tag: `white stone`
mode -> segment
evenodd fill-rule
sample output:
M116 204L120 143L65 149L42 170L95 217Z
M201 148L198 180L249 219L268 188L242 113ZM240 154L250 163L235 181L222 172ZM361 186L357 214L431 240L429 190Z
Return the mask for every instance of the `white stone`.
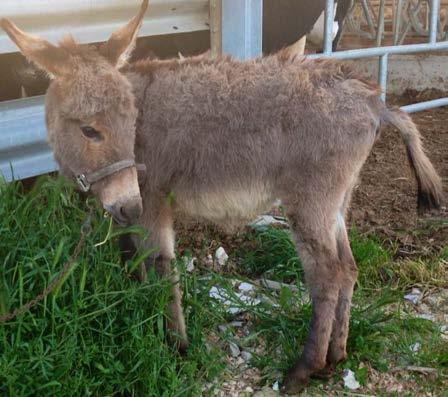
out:
M417 288L413 288L411 291L411 293L404 295L404 299L411 302L415 305L417 305L420 301L422 297L421 291Z
M190 273L194 271L195 269L195 263L197 260L197 258L195 256L187 261L186 267L186 271Z
M241 356L246 362L251 360L252 358L252 353L251 353L247 351L242 351L241 354Z
M418 342L416 342L410 346L409 345L409 349L413 352L418 352L419 348L420 350L421 344Z
M232 306L232 303L228 294L224 289L213 285L209 291L209 295L210 297L219 301L226 307L226 311L231 314L238 314L244 312L244 308L240 307ZM245 295L241 293L236 293L236 295L244 304L253 306L257 305L261 302L260 299Z
M241 282L238 288L241 292L245 293L250 292L254 290L254 286L252 284L245 282Z
M216 251L215 254L215 258L217 262L220 266L225 266L229 258L226 252L223 247L219 247Z
M279 391L279 382L277 381L276 380L272 386L272 390L275 391Z
M435 320L435 316L433 314L429 313L420 313L419 315L418 313L416 317L427 320L432 321L434 322Z
M344 386L351 390L355 390L359 388L360 386L359 382L356 380L354 372L349 369L345 369L343 374Z
M231 353L232 357L237 357L239 356L241 352L239 347L238 346L238 345L233 342L229 342L229 352Z

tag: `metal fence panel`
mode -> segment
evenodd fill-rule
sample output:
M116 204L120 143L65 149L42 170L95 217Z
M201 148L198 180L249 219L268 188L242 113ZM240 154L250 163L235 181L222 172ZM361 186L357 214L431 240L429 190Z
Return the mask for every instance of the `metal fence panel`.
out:
M379 63L378 82L381 88L381 97L384 102L386 98L387 80L387 67L389 55L400 54L410 54L422 52L448 50L448 41L436 42L437 36L437 25L440 6L440 0L431 0L429 35L429 42L424 44L397 45L332 52L331 43L331 29L329 29L333 20L333 10L335 0L326 0L324 43L324 50L323 54L308 55L309 58L315 58L330 57L340 59L355 59L379 56ZM448 104L448 97L439 99L401 107L402 110L409 112L415 112L430 109ZM384 21L378 22L381 26ZM381 16L384 18L384 11Z
M46 130L44 116L44 97L40 96L19 100L9 101L0 103L0 174L8 181L15 179L21 179L53 171L57 169L51 150L46 142Z
M222 3L222 52L230 54L241 60L249 59L260 55L262 51L262 0L224 0Z
M0 17L6 17L11 19L23 30L43 37L52 42L56 42L69 32L81 43L105 41L115 29L121 26L134 16L142 0L0 0ZM146 36L205 30L209 29L209 0L151 0L139 36ZM4 31L0 29L0 53L16 52L17 48L9 39Z

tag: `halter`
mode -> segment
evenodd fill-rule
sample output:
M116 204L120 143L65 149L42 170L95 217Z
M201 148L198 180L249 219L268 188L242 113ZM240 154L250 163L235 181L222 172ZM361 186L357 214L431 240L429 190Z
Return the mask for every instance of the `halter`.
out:
M122 160L109 165L100 169L87 174L80 174L76 175L76 181L83 192L88 192L93 184L104 178L120 171L124 169L132 167L136 167L137 171L146 171L146 165L142 164L136 164L134 160L129 159L127 160Z

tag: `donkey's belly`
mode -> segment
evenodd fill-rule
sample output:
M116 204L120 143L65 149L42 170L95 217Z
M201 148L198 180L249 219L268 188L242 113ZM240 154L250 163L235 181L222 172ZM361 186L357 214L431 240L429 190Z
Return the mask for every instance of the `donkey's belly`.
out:
M264 184L250 185L245 189L238 189L232 188L215 191L201 192L194 195L189 195L180 193L176 194L176 206L179 211L191 217L198 218L202 218L224 226L236 226L254 218L257 215L269 209L275 199L271 188Z

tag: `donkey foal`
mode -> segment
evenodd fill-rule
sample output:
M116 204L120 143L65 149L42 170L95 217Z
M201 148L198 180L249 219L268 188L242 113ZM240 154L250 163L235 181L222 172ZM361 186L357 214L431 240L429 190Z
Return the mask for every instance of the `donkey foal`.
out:
M275 198L281 198L285 205L311 294L313 307L309 336L299 360L285 378L284 391L297 392L307 384L310 376L329 371L345 357L350 306L357 270L350 248L344 218L357 177L376 139L381 122L393 123L402 133L418 183L419 209L437 207L441 199L441 181L423 151L419 133L408 115L398 110L389 111L379 99L376 85L357 76L347 64L332 60L293 59L284 52L244 63L225 56L216 60L200 57L164 61L149 60L126 65L147 5L145 0L138 14L98 49L76 44L70 36L55 46L42 39L24 33L8 20L2 20L1 25L26 57L48 72L52 79L46 98L46 117L49 141L63 173L78 180L84 190L91 190L120 224L138 223L151 231L147 242L134 238L135 246L156 247L156 252L147 262L146 266L155 266L158 272L172 276L172 297L169 326L180 349L188 347L177 273L169 267L174 255L173 217L188 215L213 221L224 226L233 226L244 222L269 207ZM138 184L136 161L146 164L147 171L142 184ZM146 267L141 268L141 278L145 277Z

